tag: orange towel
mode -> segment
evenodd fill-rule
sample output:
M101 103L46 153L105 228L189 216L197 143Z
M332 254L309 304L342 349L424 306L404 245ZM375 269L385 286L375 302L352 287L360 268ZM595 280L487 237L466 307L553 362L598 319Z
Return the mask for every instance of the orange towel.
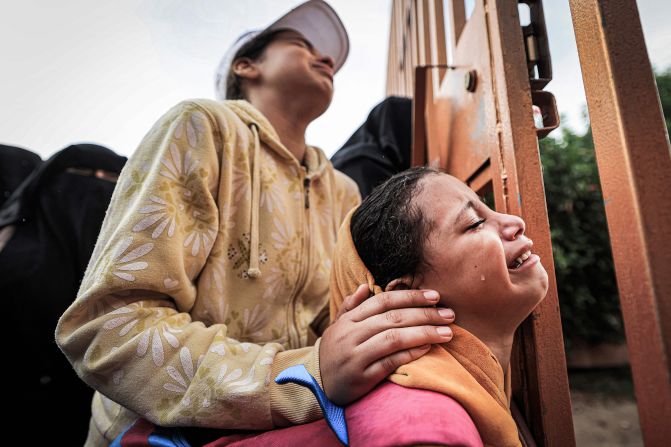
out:
M516 425L510 411L510 374L505 374L499 362L486 345L468 331L453 324L451 327L455 336L449 343L433 346L427 354L409 364L399 367L387 380L406 387L430 390L448 395L460 403L472 417L485 446L521 446ZM333 259L333 266L331 278L330 306L331 318L335 317L345 297L350 294L361 284L367 284L374 295L382 291L375 283L372 275L362 262L353 243L350 231L350 223L353 209L347 216L340 229Z

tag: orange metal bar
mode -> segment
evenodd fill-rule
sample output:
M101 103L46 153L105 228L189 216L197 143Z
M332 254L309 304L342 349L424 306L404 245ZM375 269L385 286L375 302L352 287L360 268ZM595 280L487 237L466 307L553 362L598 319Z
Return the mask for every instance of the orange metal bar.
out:
M496 103L496 118L499 152L494 151L491 165L499 165L506 212L519 215L527 222L528 232L548 271L550 286L546 298L523 324L520 332L523 351L518 378L525 379L517 386L526 406L523 410L539 445L552 446L565 446L575 444L572 421L570 399L564 352L551 242L537 137L533 122L531 93L524 43L518 15L517 2L500 0L485 2L487 24L490 48L492 86Z
M635 0L571 0L570 4L584 81L612 248L643 437L646 445L655 446L669 445L671 436L671 154L664 120L646 47Z
M460 37L466 21L466 16L464 0L450 0L450 21L451 25L452 49L454 49L458 43Z
M413 125L412 144L412 155L411 160L412 166L422 166L427 164L426 137L426 132L423 130L426 128L425 115L426 105L427 73L427 69L419 66L416 70L415 81L416 79L415 89L413 97L412 118Z

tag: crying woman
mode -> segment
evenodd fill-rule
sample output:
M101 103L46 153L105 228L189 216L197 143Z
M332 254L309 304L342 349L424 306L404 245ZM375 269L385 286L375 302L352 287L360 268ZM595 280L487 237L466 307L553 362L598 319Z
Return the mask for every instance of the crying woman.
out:
M449 344L432 346L425 355L397 369L380 388L394 386L431 391L450 399L465 411L440 415L433 423L459 432L464 430L476 433L484 445L508 446L521 445L517 428L510 411L510 358L515 330L545 296L548 288L548 275L533 248L533 243L525 234L525 222L517 216L499 213L486 206L473 191L456 178L429 168L414 168L395 175L377 188L346 219L339 232L331 283L331 315L336 315L345 297L362 284L368 284L371 294L397 289L429 289L439 291L441 299L440 305L454 309L458 319L452 327L454 338ZM444 440L424 438L422 443L445 445ZM471 439L469 445L478 444Z

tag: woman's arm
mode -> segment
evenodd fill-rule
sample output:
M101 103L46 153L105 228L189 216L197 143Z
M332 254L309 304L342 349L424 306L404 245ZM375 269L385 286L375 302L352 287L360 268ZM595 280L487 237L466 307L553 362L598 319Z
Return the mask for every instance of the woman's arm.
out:
M315 374L319 373L318 360L313 347L284 352L278 343L259 344L241 343L228 337L225 324L206 325L191 318L190 312L198 296L197 281L219 231L219 213L217 202L221 181L219 168L222 164L224 135L207 111L195 103L185 102L172 109L154 125L122 172L76 301L63 315L56 330L57 342L83 380L106 396L151 421L163 425L188 425L205 427L271 429L275 420L314 420L321 414L316 403L296 397L294 406L273 404L271 394L283 402L287 398L285 389L272 393L273 384L268 378L288 365L303 363ZM273 414L273 407L281 414Z

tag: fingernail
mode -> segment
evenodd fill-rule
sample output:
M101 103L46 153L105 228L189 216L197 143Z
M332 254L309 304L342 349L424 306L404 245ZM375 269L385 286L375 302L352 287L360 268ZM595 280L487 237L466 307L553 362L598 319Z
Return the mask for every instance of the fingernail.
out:
M436 329L438 334L443 337L447 338L452 336L452 330L448 327L439 327Z
M424 294L425 299L429 300L430 301L436 301L439 299L439 295L438 292L434 291L425 291Z
M451 309L442 308L437 310L440 316L446 319L453 319L455 316L455 314L453 310Z

